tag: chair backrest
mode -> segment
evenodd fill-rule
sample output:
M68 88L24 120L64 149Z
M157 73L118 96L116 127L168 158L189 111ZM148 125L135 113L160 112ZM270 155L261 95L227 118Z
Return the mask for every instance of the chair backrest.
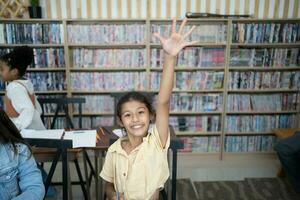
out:
M114 106L116 109L117 105L117 104L121 97L125 95L125 94L129 92L115 92L117 93L113 93L109 94L113 97L114 97ZM153 101L153 99L156 93L154 92L139 92L147 98L150 103L154 102ZM114 119L114 124L117 124L117 121L116 114L115 112Z
M78 104L78 116L79 120L78 122L78 126L81 130L82 126L82 104L85 103L85 98L77 97L61 97L59 98L38 98L39 103L41 104L42 110L43 112L41 117L44 123L45 123L45 105L53 104L56 106L55 113L53 119L51 123L50 129L53 129L58 118L59 112L63 112L66 120L66 126L68 126L63 128L70 128L74 129L74 123L73 123L69 114L69 110L68 106L70 105L74 105Z

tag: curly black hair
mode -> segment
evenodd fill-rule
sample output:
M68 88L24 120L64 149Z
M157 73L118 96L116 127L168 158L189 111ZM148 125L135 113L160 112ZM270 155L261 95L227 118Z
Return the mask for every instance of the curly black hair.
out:
M34 56L33 50L31 47L27 46L22 46L12 49L14 50L4 55L0 58L1 61L6 63L9 67L11 69L17 69L19 77L23 77L26 72L27 67L32 63Z

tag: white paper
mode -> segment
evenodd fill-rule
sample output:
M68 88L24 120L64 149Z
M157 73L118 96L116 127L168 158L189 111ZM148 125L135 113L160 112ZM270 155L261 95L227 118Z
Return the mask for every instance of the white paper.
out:
M71 139L73 143L73 148L84 147L95 147L96 145L96 134L97 134L96 130L81 130L79 131L69 131L65 132L64 139Z
M44 130L38 130L28 129L24 129L20 132L23 138L27 138L42 139L61 139L62 135L64 131L64 129L60 129Z

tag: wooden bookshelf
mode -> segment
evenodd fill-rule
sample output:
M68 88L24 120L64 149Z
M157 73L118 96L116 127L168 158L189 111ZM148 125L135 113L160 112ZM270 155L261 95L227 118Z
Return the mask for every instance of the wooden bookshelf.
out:
M65 74L66 89L61 91L37 91L36 94L43 95L92 96L108 96L112 93L118 93L121 91L114 88L104 90L99 88L84 88L84 90L78 90L71 87L71 73L112 73L119 72L123 73L142 72L146 73L147 81L147 89L140 91L157 93L158 91L151 88L150 79L152 73L158 73L162 71L161 66L153 67L151 64L151 54L153 49L162 49L161 45L152 40L152 27L155 25L170 25L173 20L162 20L150 19L149 17L145 20L129 20L115 19L111 20L81 19L52 20L44 19L1 19L0 23L25 24L62 24L62 30L61 35L63 39L60 44L1 44L1 48L12 48L23 45L28 45L34 48L42 49L55 48L60 48L64 50L64 54L65 66L58 68L53 67L43 68L29 68L28 72L32 73L41 72L60 72ZM204 95L208 94L221 95L223 99L222 104L218 110L210 111L170 111L171 117L218 117L220 129L219 131L177 131L176 134L182 138L189 137L218 137L220 140L220 150L217 152L195 152L189 153L195 155L209 155L218 157L222 159L227 156L244 155L264 155L275 154L272 152L226 152L225 148L226 136L232 136L236 137L243 136L273 136L271 130L259 132L233 132L226 129L227 119L232 116L277 115L297 115L298 127L300 123L300 106L298 100L297 109L288 111L279 111L275 110L265 111L245 111L241 110L235 111L229 111L227 107L229 100L229 95L248 95L296 94L300 95L299 89L274 88L266 89L230 89L227 87L229 80L229 74L234 71L243 72L253 71L262 73L269 72L287 72L300 71L300 66L262 67L257 66L253 67L244 65L238 66L231 66L230 56L233 49L274 49L295 48L300 49L300 41L295 42L259 43L233 42L233 25L239 23L247 24L252 23L264 24L269 23L278 23L282 25L289 23L295 23L300 24L300 19L278 20L246 19L192 19L188 21L187 25L203 26L212 25L221 25L226 28L225 41L202 41L187 48L219 49L224 50L224 62L222 65L214 64L216 66L205 66L201 64L198 66L178 65L174 68L176 73L181 72L200 73L213 72L224 72L224 78L222 88L218 89L200 89L196 90L188 89L183 90L175 88L172 94L179 95L189 94L192 95ZM106 43L76 42L69 42L68 25L111 25L113 24L122 25L131 25L136 24L145 26L145 35L142 42L128 43L120 42ZM75 67L72 58L74 49L87 49L91 50L98 49L115 49L122 50L127 49L136 50L145 50L145 62L144 66L133 66L129 68L117 66L102 67L98 66L88 67ZM92 113L83 111L84 118L103 117L113 117L114 113L110 112L98 112ZM76 117L79 115L70 106L69 111ZM54 115L52 113L45 115L50 117ZM5 95L2 90L0 94ZM182 21L178 20L178 24Z

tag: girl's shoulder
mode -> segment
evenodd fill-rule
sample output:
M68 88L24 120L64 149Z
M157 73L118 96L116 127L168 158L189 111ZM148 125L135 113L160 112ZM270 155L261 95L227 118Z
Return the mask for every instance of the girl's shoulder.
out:
M25 91L29 91L29 92L33 91L33 85L31 81L29 80L15 80L11 82L7 85L7 88L6 86L7 91L11 90L20 89Z

